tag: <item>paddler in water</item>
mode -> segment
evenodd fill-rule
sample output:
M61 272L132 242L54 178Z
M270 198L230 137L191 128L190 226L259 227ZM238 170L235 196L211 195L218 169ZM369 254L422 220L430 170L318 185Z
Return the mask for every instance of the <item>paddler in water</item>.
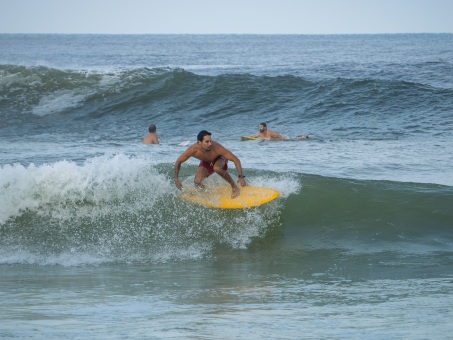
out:
M182 162L183 163L192 157L200 160L197 172L196 171L194 182L196 187L200 188L204 188L203 181L205 179L215 172L231 185L232 189L231 199L239 196L240 190L227 171L228 167L228 160L232 161L235 165L238 174L238 178L237 182L242 186L246 186L245 176L244 176L240 160L230 151L218 143L211 140L211 133L205 130L201 130L197 136L197 143L189 146L187 150L177 158L174 168L174 178L175 186L180 190L183 188L178 176Z
M291 138L285 135L279 134L271 130L267 129L267 124L263 122L259 124L259 132L254 135L253 137L259 137L266 140L277 141L286 140L290 140ZM300 136L291 139L293 140L304 140L312 138L311 134L306 136Z
M151 124L148 129L149 133L145 135L145 136L143 139L143 144L159 144L159 143L156 131L156 126L153 124Z
M259 124L259 132L252 137L259 137L263 139L272 140L283 140L288 139L288 138L271 130L268 130L267 128L267 124L263 122Z

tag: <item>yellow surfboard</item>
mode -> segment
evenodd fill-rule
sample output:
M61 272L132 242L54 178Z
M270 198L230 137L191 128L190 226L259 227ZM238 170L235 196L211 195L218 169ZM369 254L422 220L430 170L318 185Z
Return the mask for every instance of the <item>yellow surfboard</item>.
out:
M247 136L242 136L240 137L241 141L246 141L257 140L261 139L259 137Z
M230 186L224 186L220 187L210 187L205 190L191 189L186 189L179 194L178 197L183 200L208 207L223 209L240 209L254 207L270 202L279 196L279 192L269 188L255 187L250 186L240 187L240 195L232 200L231 197L232 190Z

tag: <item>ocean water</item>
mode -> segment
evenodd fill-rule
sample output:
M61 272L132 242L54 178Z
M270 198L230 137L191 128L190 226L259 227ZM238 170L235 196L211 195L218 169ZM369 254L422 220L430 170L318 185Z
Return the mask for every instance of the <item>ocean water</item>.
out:
M397 35L262 35L0 35L0 338L102 338L293 339L446 339L453 333L453 34L401 34ZM248 184L278 189L280 198L255 209L225 211L195 206L179 200L173 182L173 164L186 147L179 144L184 141L196 142L196 134L203 128L240 158ZM256 133L260 122L266 122L270 129L291 137L312 134L313 140L276 142L240 141L240 136ZM185 187L191 187L198 162L192 159L182 165L180 177ZM150 123L156 124L160 145L144 145L140 143ZM224 184L216 174L205 183L212 186Z

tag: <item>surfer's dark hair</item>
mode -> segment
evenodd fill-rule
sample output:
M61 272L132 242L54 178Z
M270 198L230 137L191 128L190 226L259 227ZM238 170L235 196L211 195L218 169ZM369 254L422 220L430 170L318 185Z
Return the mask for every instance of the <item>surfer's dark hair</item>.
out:
M267 124L263 122L258 125L260 125L265 126L263 127L267 128Z
M211 133L205 130L203 130L199 132L197 136L197 140L201 142L203 141L204 137L204 136L208 135L211 136Z
M151 133L154 133L156 130L156 126L154 124L150 124L152 125L149 125L149 129L147 130Z

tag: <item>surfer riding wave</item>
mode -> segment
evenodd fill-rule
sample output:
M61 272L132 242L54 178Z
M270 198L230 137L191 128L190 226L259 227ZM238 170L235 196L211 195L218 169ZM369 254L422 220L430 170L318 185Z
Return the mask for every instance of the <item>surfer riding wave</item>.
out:
M197 143L189 146L187 150L177 158L174 167L174 178L175 186L180 190L182 189L182 185L179 179L179 173L181 164L185 162L192 157L199 159L201 161L197 170L194 181L196 187L204 188L203 181L205 179L215 172L220 175L223 179L229 183L232 188L232 193L231 198L234 198L240 195L240 190L239 188L231 177L227 170L228 168L227 164L228 160L232 161L235 165L238 174L238 178L237 182L242 186L246 186L245 176L243 175L243 171L240 160L230 151L218 143L211 140L211 133L205 130L201 130L197 136Z

